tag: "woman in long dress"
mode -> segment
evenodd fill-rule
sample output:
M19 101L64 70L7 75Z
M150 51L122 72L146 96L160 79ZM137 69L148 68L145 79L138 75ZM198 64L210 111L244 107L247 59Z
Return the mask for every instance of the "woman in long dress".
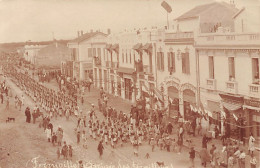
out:
M250 155L252 155L255 149L254 145L255 139L253 136L253 135L251 132L249 139L249 147L248 148Z

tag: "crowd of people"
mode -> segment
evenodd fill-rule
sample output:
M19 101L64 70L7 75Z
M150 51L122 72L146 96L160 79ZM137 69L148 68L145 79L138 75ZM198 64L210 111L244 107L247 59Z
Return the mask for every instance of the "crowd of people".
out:
M156 109L147 111L142 108L146 105L132 105L130 113L119 111L108 105L109 97L101 87L100 91L100 96L98 100L98 111L93 103L90 109L82 111L78 105L78 100L77 90L81 90L79 84L67 82L65 86L67 89L61 89L57 91L48 88L44 86L39 82L27 74L22 73L14 67L10 66L4 68L6 74L12 79L15 84L23 90L25 94L33 99L36 105L32 110L28 106L25 111L26 122L31 123L31 116L34 124L40 116L40 122L39 127L42 127L47 136L47 140L54 145L58 144L57 155L58 159L62 155L65 159L72 158L72 146L67 144L63 139L63 129L59 126L55 132L51 121L53 118L64 117L68 120L72 116L77 118L77 125L75 129L77 141L79 145L81 143L84 148L87 148L87 141L88 137L99 142L98 149L101 159L104 149L103 142L113 148L118 148L130 144L133 146L133 154L138 157L139 155L139 147L145 143L151 145L151 152L158 150L165 150L169 152L174 152L181 153L183 145L185 132L185 123L181 122L173 124L167 120L162 109ZM234 167L245 168L245 163L246 151L242 150L237 142L228 140L223 143L222 151L213 144L209 151L206 144L211 140L204 135L202 139L202 148L199 153L202 166L206 167L208 162L213 167ZM257 161L254 155L254 138L252 134L249 139L249 150L251 158L250 161L252 167L256 167ZM190 144L190 158L192 167L194 167L195 151L196 146ZM17 106L20 110L24 103L24 96L21 97L15 96L16 108ZM1 95L6 92L6 86L3 82L1 85ZM63 80L60 76L56 76L58 83ZM103 117L98 117L97 112L102 113ZM71 94L71 91L66 92L68 88L75 94ZM46 110L46 116L41 112ZM191 140L187 139L185 140L192 144ZM177 136L171 136L176 132ZM2 95L0 97L3 103Z

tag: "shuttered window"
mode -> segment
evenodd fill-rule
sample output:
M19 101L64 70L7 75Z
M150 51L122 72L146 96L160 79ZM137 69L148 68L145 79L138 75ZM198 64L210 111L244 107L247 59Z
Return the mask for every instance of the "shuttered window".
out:
M189 53L182 53L182 72L186 74L190 74L190 64L189 57Z
M171 52L169 52L167 53L168 57L168 71L171 72L175 72L176 71L175 64L175 53Z
M235 64L234 57L230 57L228 58L229 70L229 80L235 79Z
M258 83L259 81L259 76L260 78L259 73L259 59L257 58L252 58L252 71L253 83Z
M209 66L209 77L210 79L214 79L214 57L213 56L209 56L208 58Z
M163 71L164 71L164 53L162 52L157 52L157 69Z

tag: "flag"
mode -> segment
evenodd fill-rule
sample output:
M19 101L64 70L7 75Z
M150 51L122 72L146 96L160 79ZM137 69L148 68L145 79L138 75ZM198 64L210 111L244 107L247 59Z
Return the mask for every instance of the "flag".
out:
M213 116L211 111L207 111L209 117L210 116L212 119L213 117L211 116Z
M193 107L190 103L190 107L192 111L194 111Z
M172 11L172 8L171 7L167 2L163 1L161 4L162 7L169 13L173 12Z
M221 110L222 117L223 116L226 120L226 113L225 112Z
M238 119L237 116L233 113L233 116L237 122Z

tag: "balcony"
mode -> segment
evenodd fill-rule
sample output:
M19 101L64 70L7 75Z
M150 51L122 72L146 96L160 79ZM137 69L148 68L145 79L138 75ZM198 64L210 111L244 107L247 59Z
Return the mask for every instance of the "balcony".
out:
M206 79L206 88L209 90L216 90L216 79Z
M196 41L196 45L199 46L203 46L205 45L210 46L212 45L217 46L221 45L225 46L230 45L230 46L239 45L256 45L260 44L260 33L203 33L199 35Z
M238 91L237 87L238 89L238 85L236 81L227 81L226 84L226 91L230 93L237 94L237 89Z
M260 97L260 85L256 84L250 84L249 87L249 91L250 95L256 97L254 96L259 97Z
M186 42L188 41L193 42L194 40L194 36L193 32L173 32L175 33L171 32L166 32L165 35L165 42L181 42L186 41Z

